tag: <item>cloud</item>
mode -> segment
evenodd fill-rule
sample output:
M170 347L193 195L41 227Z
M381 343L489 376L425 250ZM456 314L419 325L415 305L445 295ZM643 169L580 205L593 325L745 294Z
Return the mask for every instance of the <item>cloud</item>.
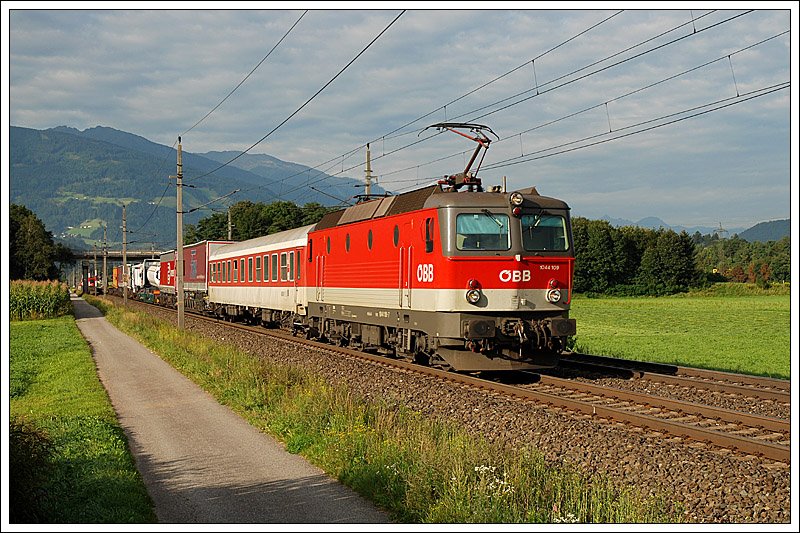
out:
M414 145L423 127L445 120L473 120L490 125L500 136L486 156L486 165L590 137L605 134L698 106L790 80L790 37L785 35L757 44L790 28L790 10L743 11L637 10L483 10L411 9L335 81L286 124L251 151L312 166L331 160L332 173L364 161L363 149L343 159L342 155L373 141L373 166L383 186L403 188L461 170L475 145L450 133ZM169 146L224 98L304 13L298 10L67 10L15 9L10 12L9 83L10 124L34 128L111 126ZM751 221L788 216L785 199L789 195L789 90L782 91L651 131L588 148L484 172L485 180L498 183L506 174L510 187L528 186L533 176L548 184L549 194L583 202L599 213L634 219L638 210L683 224L682 217L726 222L725 202L711 202L711 198L730 198L738 218ZM310 10L264 63L209 117L183 137L185 151L245 150L287 118L359 53L403 8L367 10L355 8ZM707 214L691 202L674 200L662 185L665 175L679 191L695 190L708 206ZM757 195L750 190L754 179L763 185ZM749 204L741 200L743 191L751 191ZM361 167L347 174L363 176Z

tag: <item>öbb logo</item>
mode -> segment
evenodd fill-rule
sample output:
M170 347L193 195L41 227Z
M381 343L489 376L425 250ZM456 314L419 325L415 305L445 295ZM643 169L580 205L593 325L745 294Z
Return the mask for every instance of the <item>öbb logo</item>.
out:
M500 271L499 276L500 281L504 283L511 282L525 282L530 281L531 277L531 272L528 270L509 270L508 269Z

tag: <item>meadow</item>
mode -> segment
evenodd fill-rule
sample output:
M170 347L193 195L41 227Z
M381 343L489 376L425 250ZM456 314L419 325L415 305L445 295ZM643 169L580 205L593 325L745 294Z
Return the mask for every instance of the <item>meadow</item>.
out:
M723 284L703 291L664 297L589 297L577 295L573 298L570 315L578 321L574 349L579 352L710 369L788 379L791 373L791 359L790 294L787 286L770 290L760 290L751 286L735 287L742 284Z
M511 449L489 443L448 422L432 419L398 405L363 398L343 386L332 386L304 367L274 363L194 335L147 314L116 306L107 301L88 297L88 301L101 309L112 324L143 343L168 363L255 426L284 442L288 451L299 454L388 511L394 520L404 523L677 523L683 516L681 508L663 497L645 498L603 476L587 477L567 464L550 465L537 449Z
M97 375L90 349L77 327L73 315L43 320L12 321L10 325L9 352L10 439L9 443L10 523L142 523L156 521L152 504L128 448L127 441L108 397Z

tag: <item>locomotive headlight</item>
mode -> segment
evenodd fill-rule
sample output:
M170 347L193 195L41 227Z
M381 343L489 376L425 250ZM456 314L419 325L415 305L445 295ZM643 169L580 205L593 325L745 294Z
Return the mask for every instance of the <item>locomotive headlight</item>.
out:
M479 302L482 296L482 293L480 289L471 289L466 292L466 299L468 303L475 305Z
M547 291L546 295L546 299L551 303L557 303L561 298L561 290L559 289L551 289Z
M524 200L524 199L523 195L519 192L514 192L509 196L509 200L512 206L521 206Z

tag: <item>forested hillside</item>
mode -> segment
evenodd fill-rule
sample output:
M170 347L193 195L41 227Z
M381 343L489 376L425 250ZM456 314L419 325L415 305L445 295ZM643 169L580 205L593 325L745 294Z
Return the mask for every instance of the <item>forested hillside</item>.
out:
M132 233L126 238L131 248L159 249L174 242L176 219L176 197L174 183L167 178L176 173L177 156L174 148L157 144L138 136L111 128L99 127L81 131L67 127L39 130L11 126L10 131L10 201L33 210L53 234L74 248L87 247L103 239L103 224L108 227L107 236L112 246L119 246L122 240L122 205L126 206L127 229ZM238 201L267 202L284 200L331 205L338 203L335 198L349 199L363 190L356 187L361 181L342 176L330 177L302 166L272 158L272 174L267 176L230 165L222 166L221 162L183 150L184 189L183 198L184 224L195 224L211 211L194 209L238 190L228 203ZM313 173L315 181L326 180L325 194L308 187L307 179ZM210 206L221 210L225 205L218 203ZM206 175L217 168L211 177Z

